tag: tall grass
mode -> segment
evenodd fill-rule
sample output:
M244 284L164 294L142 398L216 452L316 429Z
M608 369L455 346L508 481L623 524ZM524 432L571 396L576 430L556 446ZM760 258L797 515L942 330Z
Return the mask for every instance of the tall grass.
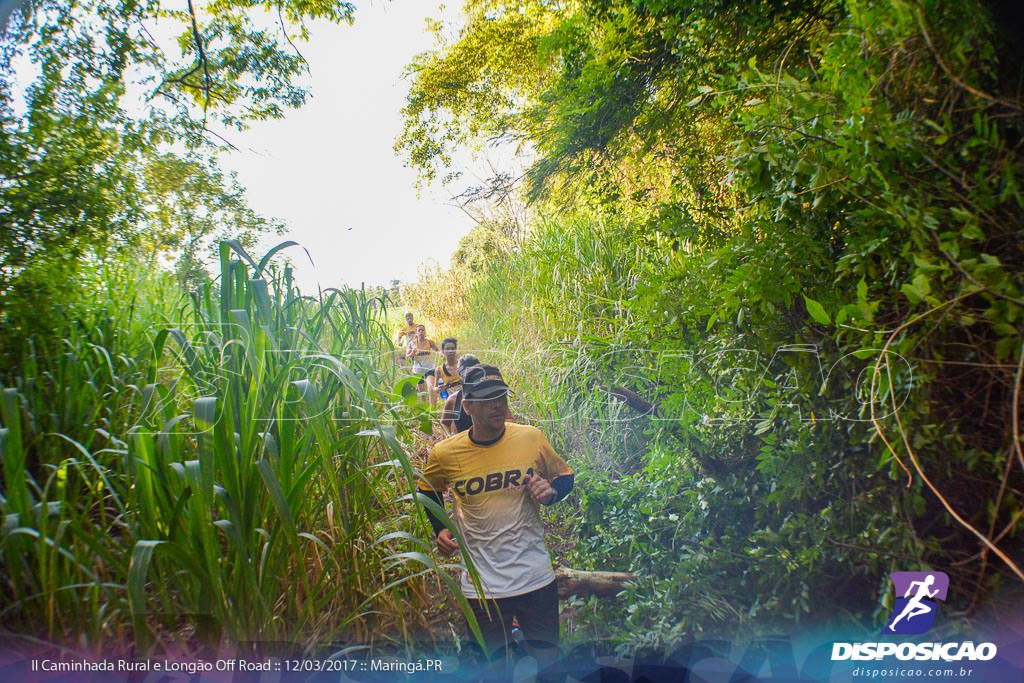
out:
M592 471L620 471L633 465L639 447L635 414L608 394L614 374L608 368L623 349L635 346L635 323L625 304L639 289L655 267L644 239L584 218L540 223L523 250L466 286L471 329L480 337L479 345L490 350L491 360L508 372L515 388L515 410L530 421L549 428L557 442L576 463Z
M191 649L223 640L313 644L342 640L372 644L384 634L407 636L417 625L426 598L420 576L434 568L416 532L421 522L407 498L413 471L402 445L409 420L424 418L390 360L383 302L358 291L327 290L317 298L304 297L293 287L289 270L271 269L270 259L285 243L257 263L236 244L221 245L219 279L187 295L178 291L170 278L152 274L126 278L124 268L104 280L112 293L60 341L61 350L28 340L17 380L0 394L2 466L0 556L0 621L7 630L98 650L123 647Z

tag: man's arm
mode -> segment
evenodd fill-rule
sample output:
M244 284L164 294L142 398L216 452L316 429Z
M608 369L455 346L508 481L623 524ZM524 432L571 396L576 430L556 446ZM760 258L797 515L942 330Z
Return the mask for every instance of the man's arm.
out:
M546 436L538 430L534 430L539 440L540 467L536 477L527 477L527 483L531 488L536 487L531 493L535 499L542 504L550 505L565 498L574 486L574 476L572 470L566 462L555 452ZM544 478L550 476L550 482Z
M547 504L552 504L560 501L569 495L574 486L574 474L570 473L561 475L552 480L551 485L557 495Z
M444 510L444 501L442 495L448 487L448 482L444 470L439 461L440 456L437 445L430 452L425 466L422 470L422 480L417 485L417 491L437 505L436 509ZM435 534L435 539L439 549L446 554L450 554L459 550L459 544L439 516L431 510L431 506L424 504L423 508Z
M459 417L455 410L456 394L452 393L445 401L441 414L441 422L442 426L449 434L455 434L455 422Z
M445 525L443 521L427 506L422 506L435 535L435 541L441 551L446 554L450 554L459 550L459 545L450 531ZM436 503L443 509L444 505L443 497L435 491L418 490L419 492Z
M446 528L444 523L430 508L424 505L423 508L428 520L432 527L435 535L438 534L441 530ZM429 491L419 490L418 492L436 503L439 507L444 508L443 496L435 491L431 490Z
M545 505L551 505L565 498L574 486L574 475L570 473L557 476L550 482L540 476L528 476L525 480L527 490L536 501Z

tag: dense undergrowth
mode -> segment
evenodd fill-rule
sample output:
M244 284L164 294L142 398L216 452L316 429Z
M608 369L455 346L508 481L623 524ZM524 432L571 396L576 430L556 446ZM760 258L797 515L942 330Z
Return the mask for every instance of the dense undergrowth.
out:
M766 632L781 625L878 621L889 611L888 570L934 567L951 573L952 609L963 617L998 602L1023 580L1024 461L1019 433L1024 320L1024 175L1019 16L1004 4L977 2L638 3L614 0L579 4L483 2L468 6L469 25L453 41L419 60L402 146L430 174L452 146L486 135L527 140L537 153L529 185L539 217L522 247L491 257L486 272L454 267L446 282L460 285L466 328L496 351L518 388L518 410L547 426L578 472L575 564L582 568L629 569L641 577L619 602L595 604L579 633L586 637L613 638L625 646L663 646L696 635ZM461 125L437 127L444 115Z
M1003 0L594 1L472 0L457 38L416 61L400 149L428 176L444 170L456 146L485 139L512 140L534 155L518 196L531 201L531 226L486 224L465 242L454 267L406 290L412 306L498 361L516 386L516 412L544 426L579 474L576 494L562 509L577 538L570 562L579 568L632 570L640 577L619 599L576 606L573 638L611 638L626 648L660 648L694 636L767 632L797 624L878 621L892 605L885 572L934 566L951 574L950 613L968 617L1020 595L1024 559L1024 457L1020 429L1024 323L1024 109L1021 11ZM45 115L64 81L60 51L43 50L48 68L31 110L40 129L9 127L4 264L3 350L0 621L9 637L36 637L98 652L132 646L189 652L221 641L409 643L428 600L419 577L434 570L421 518L403 497L414 475L400 443L427 414L394 370L383 309L362 291L300 296L287 273L223 245L218 279L173 278L132 259L130 237L140 228L134 176L100 185L75 202L64 196L67 163L56 151L87 149L114 168L133 169L105 146ZM100 87L68 110L66 118L85 124L89 113L119 122L101 137L135 143L117 105L124 63L71 38L61 45L116 72L91 79L72 69L74 88ZM61 257L42 258L76 234L90 237ZM103 246L128 252L120 262L91 257ZM508 201L515 178L502 177L492 187ZM198 57L180 70L222 66ZM278 56L277 66L292 74L299 62ZM110 20L128 26L128 5ZM71 131L61 146L46 136ZM52 291L71 299L52 307Z
M315 647L336 644L405 647L420 628L427 599L423 578L434 562L420 551L423 521L407 499L413 472L402 443L425 414L408 382L400 378L392 361L382 302L359 291L326 290L319 298L304 296L292 285L289 270L271 267L272 251L258 264L237 245L223 244L220 277L186 293L171 273L136 268L131 258L96 263L79 273L88 286L65 310L61 337L38 335L17 341L22 363L8 369L0 405L3 477L0 549L0 618L6 638L42 640L107 654L124 650L193 653L204 647L261 647L260 642Z

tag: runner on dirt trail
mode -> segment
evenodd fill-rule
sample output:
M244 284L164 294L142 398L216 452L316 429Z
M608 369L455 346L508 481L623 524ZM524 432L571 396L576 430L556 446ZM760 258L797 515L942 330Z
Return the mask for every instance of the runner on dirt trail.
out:
M417 324L415 336L409 341L406 351L406 359L412 359L412 370L413 374L421 376L417 386L421 392L431 390L430 379L434 371L434 354L438 352L438 347L434 341L426 337L424 324Z
M441 415L441 425L448 434L454 434L468 430L472 425L472 420L468 413L462 407L462 391L457 391L446 399ZM472 354L466 354L458 360L458 371L461 376L465 376L467 368L480 364L479 358ZM506 415L506 421L512 422L516 420L510 408Z
M398 329L396 333L396 345L398 348L405 349L407 345L415 336L417 326L414 322L414 316L410 311L405 314L406 325Z
M407 312L405 315L406 324L402 327L398 328L395 335L395 361L396 365L408 365L408 357L405 353L409 342L415 337L416 326L412 312Z
M462 410L462 393L460 384L457 390L449 395L445 401L441 415L441 424L448 434L454 434L468 430L473 425L469 414ZM457 367L459 375L464 377L468 368L480 364L479 358L472 354L465 354L458 361Z
M560 501L573 489L573 471L551 446L545 435L535 427L506 422L508 387L498 369L490 364L468 367L463 377L463 405L472 418L472 427L436 444L429 455L418 490L443 506L442 494L449 488L454 492L455 510L454 518L484 590L479 595L465 572L460 585L479 623L489 655L511 643L513 618L531 641L535 641L534 656L554 655L559 638L558 597L550 557L545 546L539 507ZM460 549L454 536L435 515L427 511L440 550L448 555Z
M461 385L462 380L459 370L457 347L457 340L453 337L442 339L441 346L442 361L433 371L433 390L431 394L431 405L436 405L438 397L446 401Z

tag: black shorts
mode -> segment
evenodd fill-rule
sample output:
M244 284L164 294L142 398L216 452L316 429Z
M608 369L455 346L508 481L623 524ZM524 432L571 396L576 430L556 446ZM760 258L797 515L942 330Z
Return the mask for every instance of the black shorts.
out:
M478 622L489 656L501 656L505 648L514 642L512 620L516 620L524 639L532 646L547 649L558 647L559 639L558 597L556 582L554 580L546 586L519 596L489 600L469 599L468 602Z

